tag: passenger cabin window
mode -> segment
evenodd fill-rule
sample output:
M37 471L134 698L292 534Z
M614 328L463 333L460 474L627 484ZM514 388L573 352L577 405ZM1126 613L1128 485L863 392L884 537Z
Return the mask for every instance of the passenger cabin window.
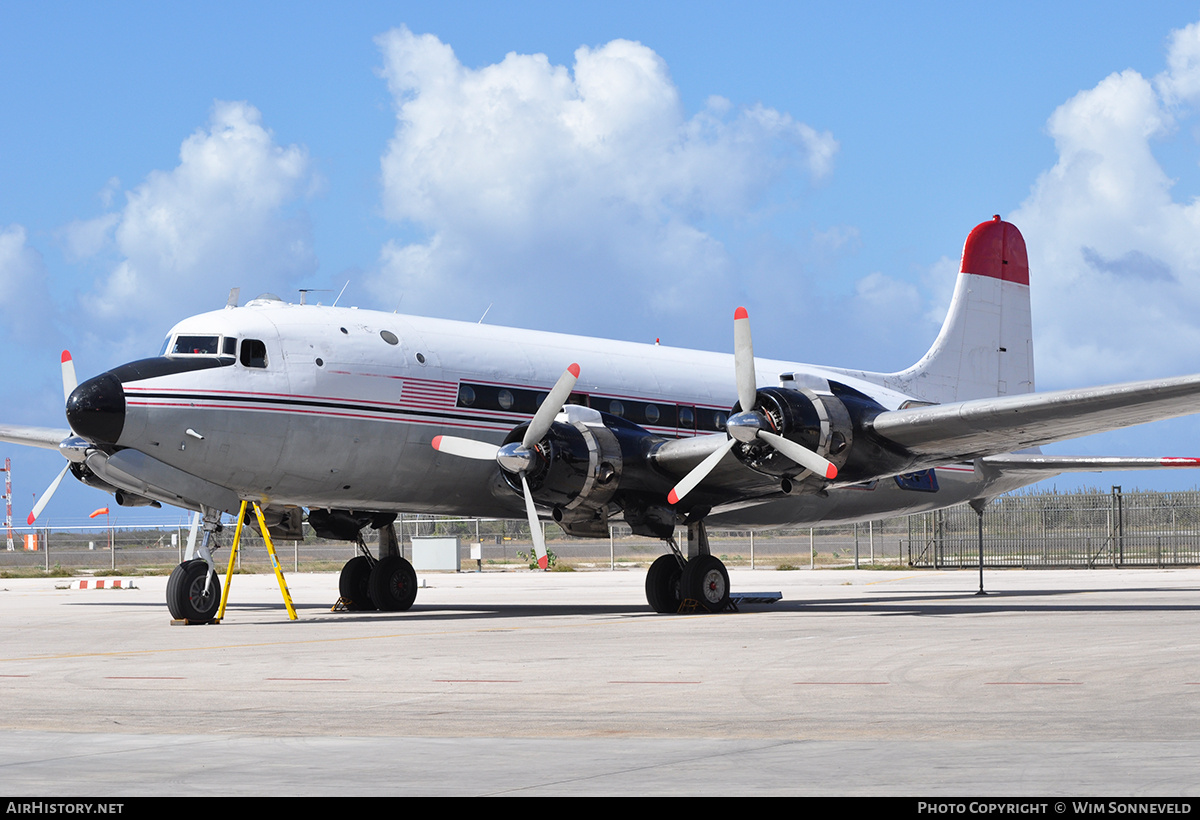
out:
M240 363L247 368L266 368L267 364L267 357L266 346L262 341L251 339L242 340L241 346Z

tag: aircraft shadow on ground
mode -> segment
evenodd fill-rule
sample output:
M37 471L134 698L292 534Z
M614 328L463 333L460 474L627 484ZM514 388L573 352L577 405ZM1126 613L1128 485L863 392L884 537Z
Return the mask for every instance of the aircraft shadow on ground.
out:
M850 598L811 598L779 601L773 604L743 604L723 615L751 616L776 613L853 615L860 616L942 616L990 614L1049 613L1200 612L1200 601L1194 596L1200 589L1171 587L1135 587L1118 589L993 590L983 597L975 591L884 594ZM645 604L540 603L536 601L503 604L473 603L450 605L423 605L419 602L406 612L331 611L331 605L316 603L293 604L299 615L310 623L350 622L455 621L490 619L627 616L646 617L680 617L653 613ZM225 622L236 623L238 613L278 612L286 620L286 611L280 601L229 602ZM162 602L131 602L116 599L72 602L68 606L95 607L119 606L166 611ZM1171 599L1159 602L1113 600L1113 596L1155 594ZM1080 596L1106 594L1107 600L1098 603Z

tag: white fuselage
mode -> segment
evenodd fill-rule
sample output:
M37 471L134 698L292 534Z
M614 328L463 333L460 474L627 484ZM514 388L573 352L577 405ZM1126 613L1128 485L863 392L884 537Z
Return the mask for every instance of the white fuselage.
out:
M574 392L595 409L621 416L667 439L717 433L736 398L731 355L351 309L297 305L259 299L246 306L201 314L178 323L168 339L219 337L213 353L172 353L178 359L220 356L226 338L236 340L238 355L226 365L126 382L126 419L118 443L247 498L273 505L521 518L523 500L500 480L497 465L441 455L430 446L434 435L449 434L499 443L515 426L528 420L540 393L547 392L568 364L578 361L582 370ZM968 464L937 469L937 492L903 489L893 480L715 510L709 521L762 527L861 519L942 507L1013 489L1027 480L986 478ZM836 379L894 410L910 397L881 385L885 376L757 358L758 384L773 385L787 372L800 384ZM266 359L246 355L247 341L260 343Z

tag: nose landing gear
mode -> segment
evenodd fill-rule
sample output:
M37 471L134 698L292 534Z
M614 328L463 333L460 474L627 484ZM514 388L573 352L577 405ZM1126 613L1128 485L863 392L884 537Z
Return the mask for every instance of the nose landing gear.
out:
M168 580L166 596L169 611L173 619L190 623L207 623L214 620L219 606L221 595L221 587L219 579L204 559L195 559L178 565L172 572Z

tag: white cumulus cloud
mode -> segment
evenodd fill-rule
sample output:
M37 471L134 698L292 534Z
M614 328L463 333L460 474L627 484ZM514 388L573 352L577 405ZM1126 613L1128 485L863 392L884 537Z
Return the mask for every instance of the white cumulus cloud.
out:
M262 125L260 111L245 102L217 102L207 125L186 138L181 145L179 163L174 169L152 171L142 183L126 193L122 209L65 228L68 251L81 258L107 251L116 260L87 306L102 318L117 321L144 315L167 315L173 321L188 313L221 307L230 287L241 286L256 290L282 289L289 280L311 272L315 266L308 222L299 206L315 184L310 158L303 146L277 146L270 131Z
M1150 79L1130 69L1111 75L1062 104L1047 122L1059 156L1055 165L1039 177L1028 199L1009 217L1026 236L1030 259L1039 382L1044 387L1200 371L1200 209L1196 199L1177 196L1174 181L1156 157L1155 148L1190 138L1180 126L1195 117L1200 94L1200 23L1171 33L1164 72ZM1200 161L1194 142L1180 146Z
M545 55L509 54L497 64L467 69L438 38L398 28L377 38L384 58L382 73L394 98L397 126L382 162L383 214L408 232L383 247L379 275L372 285L381 302L393 303L403 293L405 310L436 310L449 294L470 294L482 307L495 300L492 320L512 319L535 298L550 292L563 298L563 285L572 283L597 317L605 308L670 313L692 308L700 293L727 307L739 264L720 234L720 225L753 216L789 178L814 179L829 175L838 145L832 136L765 106L738 107L718 96L689 118L663 59L641 43L617 40L595 48L579 47L572 67L552 65ZM566 316L536 322L540 327L565 327Z

